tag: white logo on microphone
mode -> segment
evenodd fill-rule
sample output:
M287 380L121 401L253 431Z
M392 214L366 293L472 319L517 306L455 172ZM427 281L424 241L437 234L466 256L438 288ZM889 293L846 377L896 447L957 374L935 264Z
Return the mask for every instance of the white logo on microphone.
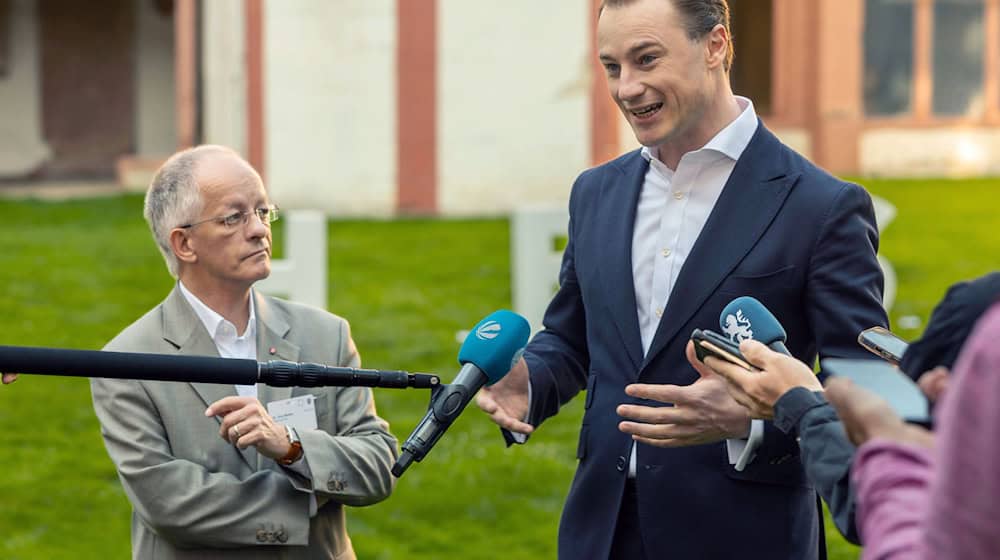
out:
M734 343L738 344L743 341L754 338L750 320L744 317L742 310L737 310L736 315L730 314L726 316L723 331Z
M503 327L496 321L491 320L480 326L476 331L476 337L482 340L491 340L496 338L500 333Z

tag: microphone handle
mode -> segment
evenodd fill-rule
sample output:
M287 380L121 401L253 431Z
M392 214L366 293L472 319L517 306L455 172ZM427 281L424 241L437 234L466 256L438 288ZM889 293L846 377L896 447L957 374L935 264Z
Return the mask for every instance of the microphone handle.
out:
M460 414L475 394L488 380L486 374L473 363L468 362L463 365L458 374L451 384L441 386L433 395L427 412L401 446L401 454L390 471L398 479L414 461L420 462Z

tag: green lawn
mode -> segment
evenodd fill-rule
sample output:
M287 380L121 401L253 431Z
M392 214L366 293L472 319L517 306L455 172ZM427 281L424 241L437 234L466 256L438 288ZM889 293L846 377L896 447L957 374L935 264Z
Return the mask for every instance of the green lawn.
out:
M530 445L507 450L486 417L471 410L460 418L425 461L410 468L391 499L377 506L349 510L350 530L361 559L429 559L465 557L474 549L476 558L553 558L560 509L572 475L580 406L576 402L534 436ZM448 381L457 369L455 334L494 309L510 306L508 232L506 220L404 220L396 221L338 221L330 223L330 309L350 319L365 366L439 372ZM172 286L141 217L141 199L134 197L54 203L0 201L0 286L0 344L96 349L162 298ZM0 449L5 454L0 486L0 559L127 558L129 547L129 507L103 448L91 409L86 380L26 376L10 387L0 388ZM904 315L926 316L950 283L993 269L1000 247L992 201L1000 180L974 181L863 181L871 190L896 204L900 213L883 237L882 251L894 264L901 283L892 320ZM399 437L405 437L425 411L427 395L421 392L384 390L377 393L379 410ZM833 538L831 558L857 558L857 550ZM918 329L898 332L908 338L920 334Z

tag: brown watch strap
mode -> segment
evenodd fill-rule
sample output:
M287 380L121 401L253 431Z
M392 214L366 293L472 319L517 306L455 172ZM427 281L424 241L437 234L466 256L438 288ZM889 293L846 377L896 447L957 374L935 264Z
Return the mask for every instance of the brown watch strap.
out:
M297 441L290 442L290 448L287 454L278 460L279 463L283 465L290 465L300 459L303 453L301 443Z
M282 457L278 459L278 463L284 465L291 465L302 457L303 451L297 432L291 426L286 426L286 430L290 445L289 451Z

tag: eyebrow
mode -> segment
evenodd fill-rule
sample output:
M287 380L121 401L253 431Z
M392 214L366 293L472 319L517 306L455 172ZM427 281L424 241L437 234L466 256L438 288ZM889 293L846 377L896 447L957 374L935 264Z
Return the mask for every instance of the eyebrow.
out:
M626 58L648 48L653 47L662 48L661 44L655 41L649 40L644 40L630 47L626 53ZM599 54L599 60L613 62L615 59L611 56L607 54Z

